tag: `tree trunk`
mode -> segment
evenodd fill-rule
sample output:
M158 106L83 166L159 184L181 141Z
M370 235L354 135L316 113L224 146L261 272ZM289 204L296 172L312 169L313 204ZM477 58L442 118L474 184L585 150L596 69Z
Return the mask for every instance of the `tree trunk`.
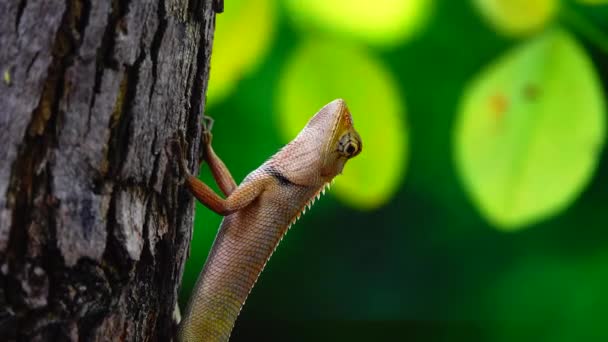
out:
M165 150L166 142L182 130L190 143L188 154L194 172L197 167L201 120L207 84L215 17L210 0L2 0L0 6L0 211L0 340L56 341L99 340L171 340L175 327L172 315L190 242L193 219L193 200L176 182L174 163L169 162Z

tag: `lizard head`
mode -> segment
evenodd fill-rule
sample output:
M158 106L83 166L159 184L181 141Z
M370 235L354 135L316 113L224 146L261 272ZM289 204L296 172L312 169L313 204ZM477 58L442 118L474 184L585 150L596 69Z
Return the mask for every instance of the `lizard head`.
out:
M274 166L282 172L293 182L301 185L320 186L329 182L337 175L341 173L347 161L361 152L361 138L353 126L353 120L343 99L337 99L327 104L312 117L296 138L282 149L273 161Z
M361 152L362 147L361 138L353 126L352 117L343 99L336 99L323 107L312 117L296 138L283 148L272 160L273 167L280 171L293 182L300 185L315 186L321 186L328 183L337 175L341 173L347 161Z
M359 134L354 128L351 114L345 102L341 99L337 99L324 106L310 121L308 125L315 126L319 125L323 127L319 140L322 144L321 155L322 165L320 171L321 178L326 182L330 181L337 175L341 173L347 161L360 153L362 149L362 142Z

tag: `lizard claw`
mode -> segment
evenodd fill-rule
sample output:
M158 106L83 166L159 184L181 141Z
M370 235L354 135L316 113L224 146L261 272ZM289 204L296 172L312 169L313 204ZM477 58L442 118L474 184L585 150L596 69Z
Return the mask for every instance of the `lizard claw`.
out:
M213 137L211 131L213 127L214 121L210 116L203 115L202 127L201 142L201 146L199 150L199 160L204 160L208 154L208 150L211 145L212 139Z
M212 130L214 122L214 120L212 117L205 115L203 115L203 130L210 131Z
M213 127L214 121L211 117L204 115L203 114L202 134L202 138L201 136L203 146L208 145L210 145L212 140L212 134L211 132Z

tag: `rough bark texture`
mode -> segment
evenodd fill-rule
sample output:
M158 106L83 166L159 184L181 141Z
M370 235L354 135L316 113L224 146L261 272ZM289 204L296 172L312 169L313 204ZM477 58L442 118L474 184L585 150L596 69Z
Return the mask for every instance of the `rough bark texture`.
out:
M2 0L0 6L0 211L0 340L64 341L93 340L170 340L175 329L172 314L190 241L193 216L193 200L175 181L173 164L169 163L165 151L166 142L182 130L190 142L189 155L194 172L199 147L201 114L206 90L215 18L210 0Z

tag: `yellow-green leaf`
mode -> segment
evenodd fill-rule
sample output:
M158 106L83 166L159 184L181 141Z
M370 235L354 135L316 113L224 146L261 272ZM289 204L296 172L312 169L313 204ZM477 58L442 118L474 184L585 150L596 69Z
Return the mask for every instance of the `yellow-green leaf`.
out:
M357 208L372 209L380 206L388 201L395 192L404 176L408 152L407 139L408 133L405 123L405 109L397 85L388 70L376 59L362 50L354 48L338 41L322 41L314 40L300 46L287 63L277 90L277 118L281 132L285 141L289 141L299 132L314 113L327 103L336 98L344 98L353 116L354 124L362 137L363 147L362 153L348 162L342 175L337 176L336 183L331 192L344 202Z
M273 0L230 0L225 2L225 9L223 13L216 16L216 29L214 34L213 51L211 57L210 77L208 93L208 103L211 104L222 99L232 91L242 77L254 70L268 50L270 44L274 37L275 19L275 5Z
M543 28L556 14L559 0L475 0L474 2L485 19L499 32L508 36L517 36L529 34L537 31Z
M405 1L383 0L330 0L288 0L287 7L292 19L307 28L314 28L333 32L361 39L369 43L381 45L394 45L408 39L418 32L428 18L433 6L434 0L409 0Z
M588 182L596 166L604 142L605 108L601 86L592 64L582 47L566 32L555 30L538 37L509 53L481 73L465 91L455 129L455 158L463 183L480 211L493 223L504 229L513 230L555 214L572 202Z

